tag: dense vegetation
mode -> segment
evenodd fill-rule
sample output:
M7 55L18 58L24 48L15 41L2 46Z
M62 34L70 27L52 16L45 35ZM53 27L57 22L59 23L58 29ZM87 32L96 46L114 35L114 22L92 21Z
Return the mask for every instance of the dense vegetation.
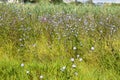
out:
M120 23L120 6L105 5L101 6L85 5L80 5L76 6L73 4L67 4L69 5L64 4L54 5L46 2L42 2L38 4L19 4L15 5L11 4L0 4L0 80L120 80Z

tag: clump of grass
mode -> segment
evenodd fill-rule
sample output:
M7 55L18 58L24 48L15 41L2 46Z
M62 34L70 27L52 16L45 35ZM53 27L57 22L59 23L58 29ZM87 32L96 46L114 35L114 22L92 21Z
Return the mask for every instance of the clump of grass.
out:
M119 44L120 36L119 38L120 28L119 30L120 23L119 18L120 20L119 6L105 6L81 5L77 6L73 5L69 5L63 4L55 5L47 3L43 4L42 2L36 5L28 4L23 5L23 4L16 5L8 4L0 4L0 10L1 8L0 15L0 70L1 80L11 80L18 79L23 80L23 79L27 80L31 79L32 80L46 79L55 80L96 80L98 79L103 80L103 79L107 80L111 79L114 80L119 79L120 71L119 66L120 68L120 56L119 52L120 42Z

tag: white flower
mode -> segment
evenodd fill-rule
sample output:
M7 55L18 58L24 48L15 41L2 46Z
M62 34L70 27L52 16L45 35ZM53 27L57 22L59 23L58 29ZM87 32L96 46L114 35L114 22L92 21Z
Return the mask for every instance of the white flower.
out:
M20 50L21 49L18 49L18 53Z
M66 67L65 65L64 67L61 68L65 70L66 68Z
M100 33L103 33L102 29L101 31L100 29Z
M73 46L73 50L76 50L78 48L74 47Z
M77 72L74 73L77 77L78 73Z
M61 71L64 71L66 68L66 66L63 66L61 69Z
M76 68L76 65L74 64L73 63L72 68Z
M79 56L81 55L77 55L77 58L81 57Z
M83 59L81 58L79 59L80 63Z
M33 47L36 47L36 44L33 44Z
M20 43L20 47L23 47L25 45L21 44Z
M21 37L19 40L20 41L22 41Z
M92 52L95 48L93 47L91 47Z
M74 62L74 58L71 58L71 61Z
M43 75L40 75L40 79L43 79Z
M24 63L23 64L22 62L21 67L24 67Z
M31 72L27 71L25 72L28 74Z

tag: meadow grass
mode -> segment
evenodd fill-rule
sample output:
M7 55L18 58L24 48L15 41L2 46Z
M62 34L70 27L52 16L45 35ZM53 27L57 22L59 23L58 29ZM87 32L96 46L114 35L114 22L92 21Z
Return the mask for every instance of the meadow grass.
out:
M43 2L36 4L0 4L0 80L120 80L120 23L120 6L104 5L103 6L85 5L65 4L51 4L47 2Z

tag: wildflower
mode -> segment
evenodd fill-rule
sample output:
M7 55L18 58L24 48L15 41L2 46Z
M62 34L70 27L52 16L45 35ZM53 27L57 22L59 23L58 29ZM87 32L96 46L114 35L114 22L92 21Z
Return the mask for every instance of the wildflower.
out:
M79 56L81 55L77 55L77 58L81 57Z
M74 47L73 46L73 50L76 50L78 48Z
M33 47L36 47L36 44L33 44Z
M103 33L102 29L101 31L100 29L100 33Z
M74 62L74 58L71 58L71 61Z
M24 67L24 63L23 64L22 62L21 67Z
M20 18L21 21L25 20L23 19L25 18Z
M91 47L92 52L95 48L93 47Z
M61 71L64 71L66 68L66 66L63 66L61 69Z
M81 19L81 18L77 20L79 21L83 20Z
M20 47L23 47L25 45L21 44L20 43Z
M31 72L27 71L25 72L28 74Z
M74 64L73 63L72 68L76 68L76 65Z
M79 59L80 63L83 59L81 58Z
M20 50L21 49L18 49L18 53Z
M43 75L40 75L40 79L43 79Z
M77 77L78 73L77 72L74 73Z
M22 41L21 37L19 40L20 41Z
M45 18L44 16L41 20L42 22L46 22L47 20L46 16Z

